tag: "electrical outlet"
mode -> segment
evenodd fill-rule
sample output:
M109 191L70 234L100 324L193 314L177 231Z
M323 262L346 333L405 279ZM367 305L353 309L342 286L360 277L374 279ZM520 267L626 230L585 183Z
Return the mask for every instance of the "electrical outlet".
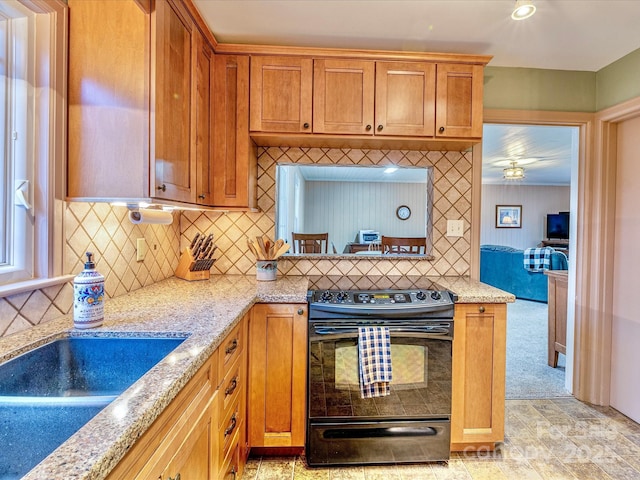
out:
M464 220L447 220L447 230L446 237L462 237L464 229Z
M136 261L140 262L144 260L146 256L148 249L148 247L145 238L138 238L136 241Z

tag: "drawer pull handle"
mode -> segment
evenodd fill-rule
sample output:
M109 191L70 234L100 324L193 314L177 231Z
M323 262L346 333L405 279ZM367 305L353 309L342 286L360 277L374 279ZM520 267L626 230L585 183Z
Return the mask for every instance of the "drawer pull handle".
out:
M226 389L225 392L225 396L227 396L233 394L233 393L237 387L238 382L237 381L237 376L231 380L231 381L229 385Z
M485 311L485 307L484 306L480 306L479 308L479 312L482 313L486 312Z
M237 339L233 339L233 341L229 344L228 345L225 350L225 354L228 355L232 354L238 347L238 341Z
M237 425L236 415L235 412L232 416L230 424L226 429L224 435L226 437L231 434L232 434L235 429Z
M181 476L179 472L175 477L168 477L168 479L166 480L181 480Z

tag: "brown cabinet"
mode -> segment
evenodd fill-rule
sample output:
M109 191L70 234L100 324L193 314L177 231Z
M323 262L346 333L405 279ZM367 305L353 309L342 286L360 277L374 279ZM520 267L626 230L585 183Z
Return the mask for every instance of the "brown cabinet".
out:
M483 66L476 65L437 64L436 134L437 137L481 138L483 126Z
M435 91L436 65L424 62L376 62L376 83L375 87L376 95L375 113L376 117L375 125L377 135L421 136L433 136L435 117Z
M145 13L134 0L124 0L114 9L108 2L88 0L70 0L69 5L70 13L69 68L69 142L67 195L70 199L135 201L147 199L213 206L213 175L210 168L212 119L211 108L213 49L196 25L185 5L179 0L159 0L152 3L152 13Z
M557 367L559 353L566 354L567 307L568 287L568 270L548 270L544 273L548 276L548 365L552 367Z
M252 309L249 327L249 373L248 424L249 446L254 447L300 447L304 446L305 432L307 341L307 320L306 305L264 304L256 304Z
M246 375L248 314L231 331L213 354L142 436L108 476L108 480L161 479L177 478L196 479L241 478L248 452L246 437Z
M155 32L155 80L151 88L152 103L155 107L155 142L152 142L151 157L156 182L152 182L153 196L163 199L194 203L196 199L196 179L195 156L191 154L195 140L195 124L192 103L194 60L194 25L188 14L180 5L168 0L155 2Z
M485 447L493 449L496 443L504 440L505 374L506 356L506 304L456 304L454 323L451 433L451 451L461 451L468 447L474 448Z
M212 135L214 144L212 165L213 181L213 206L224 207L244 209L257 207L257 152L249 137L249 57L238 55L215 55L213 98L214 124Z
M303 133L311 133L312 115L313 59L305 58L270 56L255 56L251 58L250 115L250 131L257 131Z
M213 173L210 160L213 153L212 127L213 119L213 104L212 100L213 84L214 53L212 47L205 39L201 32L196 29L195 34L196 73L195 80L194 124L195 138L196 191L196 203L203 205L213 205Z
M217 436L218 416L217 396L216 392L218 356L216 351L169 405L108 476L109 480L119 479L124 480L174 477L179 473L182 478L214 478L218 468L217 458L218 444Z
M315 59L314 64L313 110L313 132L325 134L360 134L373 135L374 109L374 100L375 62L371 61L328 59Z

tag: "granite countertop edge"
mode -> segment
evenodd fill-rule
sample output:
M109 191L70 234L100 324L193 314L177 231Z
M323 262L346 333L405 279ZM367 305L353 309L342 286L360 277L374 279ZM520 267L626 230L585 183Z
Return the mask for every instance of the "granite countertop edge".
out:
M25 476L23 480L41 480L53 478L92 480L104 479L131 448L135 442L151 425L255 303L305 303L309 280L303 276L280 276L276 282L257 282L254 276L228 275L213 275L209 281L189 282L173 277L105 302L105 321L102 326L88 331L73 328L72 315L67 315L25 331L0 339L0 362L58 337L87 335L112 336L183 336L187 339L169 355L143 376ZM466 277L429 277L437 284L456 293L459 303L502 303L516 301L513 295Z

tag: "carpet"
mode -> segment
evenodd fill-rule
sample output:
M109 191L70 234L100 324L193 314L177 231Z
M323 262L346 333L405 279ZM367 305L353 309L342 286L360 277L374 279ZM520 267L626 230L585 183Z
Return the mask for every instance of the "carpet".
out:
M565 356L560 354L557 368L549 367L547 363L547 345L548 337L547 304L543 303L521 300L507 304L507 346L506 369L506 399L539 399L571 396L564 386L565 374Z

